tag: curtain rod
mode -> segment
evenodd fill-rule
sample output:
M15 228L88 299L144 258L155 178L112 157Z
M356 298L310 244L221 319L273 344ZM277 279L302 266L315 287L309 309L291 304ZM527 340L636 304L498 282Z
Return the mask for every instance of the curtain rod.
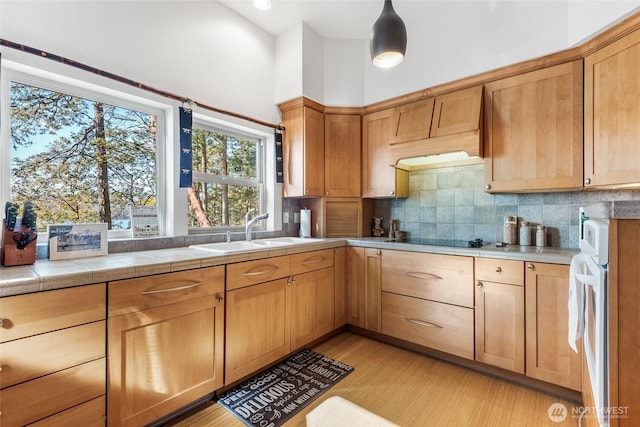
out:
M147 85L91 66L71 60L67 58L28 46L9 41L4 39L0 39L0 45L25 52L61 63L107 78L168 98L190 105L194 105L204 109L255 123L266 127L270 127L283 132L285 128L280 124L276 124L263 121L236 113L224 110L184 97L162 90Z

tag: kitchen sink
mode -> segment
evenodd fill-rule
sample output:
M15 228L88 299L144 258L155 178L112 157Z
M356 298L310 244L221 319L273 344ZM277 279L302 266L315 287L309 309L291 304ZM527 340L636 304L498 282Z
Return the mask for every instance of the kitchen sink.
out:
M251 243L267 246L277 247L280 246L286 246L298 244L311 244L321 242L325 239L310 238L290 237L278 237L276 238L270 238L264 239L252 240Z
M264 249L264 245L257 245L252 242L242 241L234 241L230 242L224 242L204 244L195 245L191 245L190 248L205 250L222 254L246 251Z
M206 244L192 245L189 247L193 248L223 254L232 253L270 248L282 247L300 244L311 244L324 241L324 239L291 237L280 237L276 238L260 239L249 241L239 241L212 243Z

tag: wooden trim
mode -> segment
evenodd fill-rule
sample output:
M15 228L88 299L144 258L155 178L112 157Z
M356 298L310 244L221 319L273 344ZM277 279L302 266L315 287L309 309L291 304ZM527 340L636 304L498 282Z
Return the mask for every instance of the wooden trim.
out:
M305 106L313 109L323 113L325 112L325 106L311 99L303 96L297 98L278 104L278 107L282 113L283 112L298 108Z

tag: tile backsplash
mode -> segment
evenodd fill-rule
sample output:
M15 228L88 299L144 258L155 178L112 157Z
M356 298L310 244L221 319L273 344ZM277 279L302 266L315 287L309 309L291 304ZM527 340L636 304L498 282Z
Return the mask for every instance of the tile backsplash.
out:
M547 246L570 248L578 248L578 207L600 201L623 200L640 200L640 190L582 191L505 194L489 194L484 191L484 164L474 164L412 171L409 178L410 194L407 199L380 199L375 201L375 216L384 218L384 228L388 231L390 218L399 220L399 230L407 231L409 237L466 240L480 238L487 242L498 242L503 240L503 228L504 216L517 216L519 221L523 220L536 224L543 224L547 229Z

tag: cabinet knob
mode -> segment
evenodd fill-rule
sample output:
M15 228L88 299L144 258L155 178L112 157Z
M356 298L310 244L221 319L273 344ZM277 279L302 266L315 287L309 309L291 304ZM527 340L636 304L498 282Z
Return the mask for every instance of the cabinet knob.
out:
M215 299L216 297L216 299L220 304L223 300L223 298L220 294L216 294Z
M390 190L390 195L394 195L395 193L396 192L392 190L391 192Z
M534 265L532 264L528 264L527 267L528 270L534 270Z
M478 289L482 289L483 287L483 286L482 282L478 281L476 284L476 286Z
M324 194L327 196L331 195L330 194L330 192L328 191Z
M382 252L379 248L376 253L379 257L382 253Z
M484 186L485 190L489 190L491 189L491 185L489 184L487 184Z
M590 178L586 178L584 181L585 186L586 185L590 185L591 184L591 180Z
M498 266L495 271L497 273L501 273L502 271L501 267L499 266Z

